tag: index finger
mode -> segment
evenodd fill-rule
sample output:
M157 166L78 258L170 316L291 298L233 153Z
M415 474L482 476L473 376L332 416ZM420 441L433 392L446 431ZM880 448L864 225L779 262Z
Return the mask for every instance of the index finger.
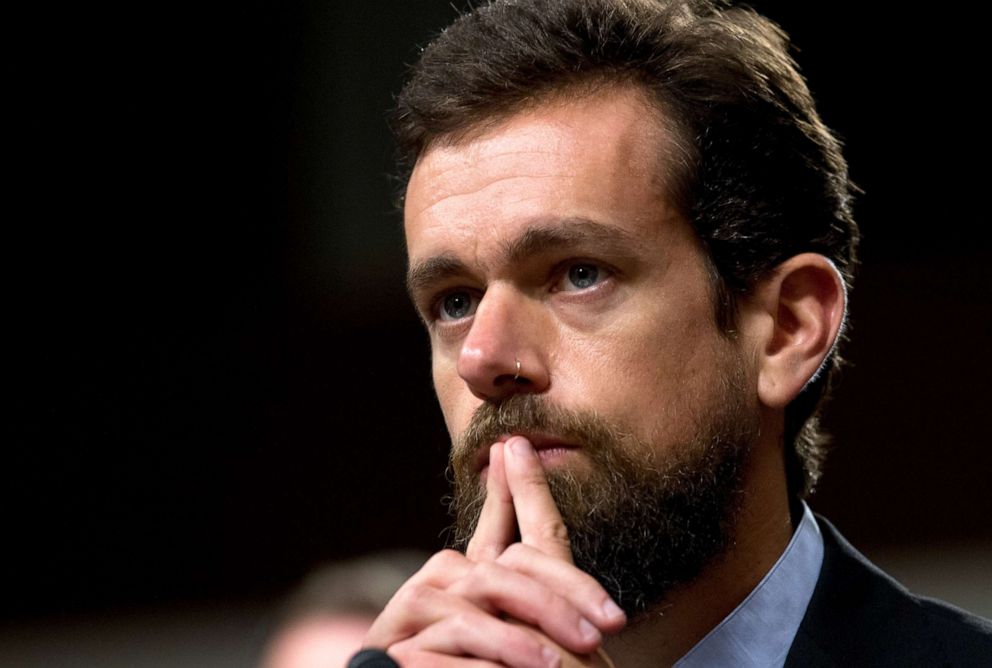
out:
M497 443L491 446L486 486L486 496L476 529L466 549L466 557L473 561L492 561L499 557L508 546L516 539L516 519L514 515L514 505L507 484L505 470L505 455L504 444Z
M522 542L549 555L573 563L572 555L566 527L552 496L543 467L532 445L526 438L515 436L507 441L504 447L507 485L511 494Z

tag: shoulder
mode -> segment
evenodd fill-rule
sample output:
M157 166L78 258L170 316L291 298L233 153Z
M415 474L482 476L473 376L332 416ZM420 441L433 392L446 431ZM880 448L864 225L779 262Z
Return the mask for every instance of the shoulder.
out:
M786 666L894 666L917 665L950 666L989 666L992 660L992 623L943 602L915 596L853 548L830 523L821 517L816 517L824 539L824 561L816 588L788 658Z

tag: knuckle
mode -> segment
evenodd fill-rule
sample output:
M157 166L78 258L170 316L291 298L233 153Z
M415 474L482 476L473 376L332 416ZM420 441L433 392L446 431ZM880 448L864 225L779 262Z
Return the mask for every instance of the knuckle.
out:
M567 527L560 521L549 521L542 524L540 528L540 535L545 539L559 545L569 546L569 539Z
M495 582L499 579L502 569L493 562L480 562L463 578L453 587L454 591L465 593L469 592L484 593L490 590Z
M444 571L453 567L459 563L465 558L460 553L452 549L444 549L433 555L425 564L421 571L436 571L434 570Z
M473 621L472 615L464 612L459 612L448 617L446 621L452 632L459 634L461 636L465 635L473 631L478 627L478 623Z
M609 597L609 594L601 583L591 576L583 572L579 571L582 577L576 588L587 600L598 600L604 597Z
M394 597L393 602L396 606L402 609L415 609L421 606L425 601L429 600L433 592L433 588L421 583L409 583L400 589Z
M492 561L498 559L504 550L504 547L495 543L489 543L477 547L475 551L477 558L481 561Z
M481 562L472 570L472 576L476 579L483 582L489 582L498 577L502 570L503 569L494 562Z
M520 542L516 542L509 546L500 556L495 562L505 566L511 566L522 562L530 558L532 548Z
M438 587L443 587L446 582L450 581L452 574L457 573L465 562L465 557L455 550L447 549L434 554L420 569L408 582L426 583Z

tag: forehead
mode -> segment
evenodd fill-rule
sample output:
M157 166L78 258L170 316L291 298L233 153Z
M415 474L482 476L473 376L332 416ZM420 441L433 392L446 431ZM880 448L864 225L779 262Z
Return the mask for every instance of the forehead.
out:
M654 224L665 205L663 194L669 141L656 110L636 87L611 87L575 99L551 99L451 143L438 143L423 154L412 172L405 199L404 217L408 242L422 241L425 232L443 237L467 233L478 236L480 223L501 223L497 227L505 232L509 221L554 216L597 219L591 214L601 209L622 210L631 224ZM635 205L643 205L652 202L651 210L633 210Z

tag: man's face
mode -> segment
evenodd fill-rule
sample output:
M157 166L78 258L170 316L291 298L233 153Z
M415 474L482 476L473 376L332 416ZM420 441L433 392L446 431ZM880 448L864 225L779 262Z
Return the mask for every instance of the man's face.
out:
M634 88L614 88L570 102L551 101L520 113L473 136L428 150L417 164L406 192L405 221L413 298L431 333L434 383L452 440L460 445L453 458L457 480L477 480L485 465L483 444L503 429L530 437L552 479L609 481L600 474L602 450L619 450L627 465L653 470L662 481L677 470L709 468L698 476L712 478L722 456L736 463L718 484L739 487L740 442L753 439L756 401L747 391L751 371L737 344L720 334L715 323L709 271L700 242L665 196L666 149L670 144L653 111ZM492 422L496 407L522 402L518 422ZM592 433L614 434L596 447L581 442ZM484 440L461 438L472 423Z

